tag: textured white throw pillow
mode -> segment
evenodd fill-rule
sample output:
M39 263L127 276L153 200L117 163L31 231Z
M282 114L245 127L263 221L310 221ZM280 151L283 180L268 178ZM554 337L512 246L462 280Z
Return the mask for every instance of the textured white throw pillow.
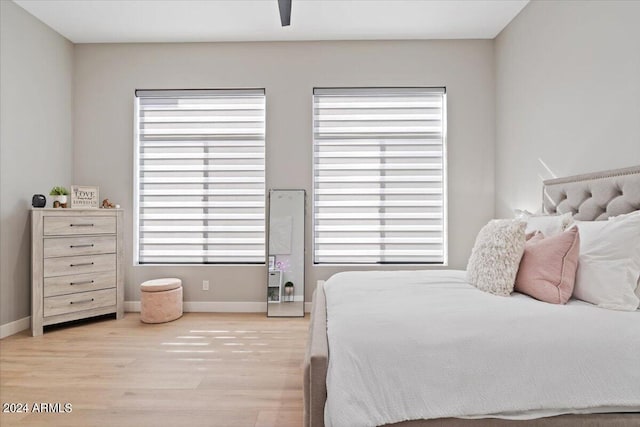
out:
M630 214L617 216L607 221L575 221L580 233L580 254L573 296L578 299L591 303L603 308L632 311L637 309L640 304L640 294L637 289L640 278L640 211Z
M473 285L479 289L496 295L507 296L513 292L515 280L525 244L525 231L526 223L518 220L501 219L491 221L481 229L476 239L467 267L467 280Z

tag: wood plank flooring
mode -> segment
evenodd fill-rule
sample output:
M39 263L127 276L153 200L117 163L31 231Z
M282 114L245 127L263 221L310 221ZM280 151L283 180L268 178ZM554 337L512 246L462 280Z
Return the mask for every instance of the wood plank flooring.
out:
M0 426L137 426L285 427L302 425L302 364L308 329L308 318L266 318L265 314L186 313L182 318L170 323L155 325L141 324L137 313L127 313L123 320L106 319L50 330L40 337L31 337L26 331L0 341L0 402L5 403L67 403L73 404L71 413L56 413L0 414Z

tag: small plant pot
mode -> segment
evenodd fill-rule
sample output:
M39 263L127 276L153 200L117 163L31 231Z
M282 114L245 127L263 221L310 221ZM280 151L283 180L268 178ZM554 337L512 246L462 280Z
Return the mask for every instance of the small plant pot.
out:
M289 282L287 282L284 287L285 301L290 302L294 301L294 287L293 283Z
M56 208L66 208L67 206L68 200L68 196L66 195L53 195L55 196L50 196L52 197L53 207Z

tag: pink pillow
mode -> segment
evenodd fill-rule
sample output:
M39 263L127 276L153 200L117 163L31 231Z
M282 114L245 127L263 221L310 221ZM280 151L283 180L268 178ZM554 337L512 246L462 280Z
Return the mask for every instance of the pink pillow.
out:
M571 296L573 291L578 263L580 242L578 228L574 227L564 232L545 238L540 232L525 243L525 250L519 267L514 290L545 302L559 304L565 304Z

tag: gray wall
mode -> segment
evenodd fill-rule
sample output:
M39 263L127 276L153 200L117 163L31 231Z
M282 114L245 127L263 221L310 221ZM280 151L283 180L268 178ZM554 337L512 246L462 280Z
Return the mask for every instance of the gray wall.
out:
M72 178L72 165L73 147L72 136L73 44L12 2L0 0L0 237L0 324L5 324L30 315L30 226L28 212L34 192L46 194L55 185L70 186Z
M640 164L640 2L614 1L551 2L533 1L502 31L495 41L496 71L496 210L497 216L511 216L513 208L539 209L541 204L541 181L554 175L563 176Z
M477 229L493 214L493 51L491 41L353 42L149 45L78 45L74 45L11 2L2 2L1 93L1 210L0 267L1 287L0 324L5 324L29 315L29 226L27 213L32 193L47 193L51 185L80 183L100 185L102 195L118 202L127 210L127 259L132 261L132 101L134 88L245 87L266 87L268 95L268 188L304 188L311 194L311 93L313 86L421 85L447 86L449 111L449 204L450 266L463 269ZM134 267L128 263L126 300L138 300L137 284L148 278L174 274L185 279L185 301L263 301L265 268L244 266ZM311 266L309 246L307 252L307 300L311 300L312 282L329 277L341 268ZM212 281L211 292L199 291L202 278ZM465 180L470 172L478 177L470 187ZM472 208L476 213L471 220L464 214ZM308 217L306 241L310 242L310 223ZM75 109L71 106L75 80Z
M133 92L137 88L263 87L267 89L267 188L303 188L311 193L311 94L313 86L444 85L448 91L449 228L449 260L452 268L464 268L477 231L492 216L510 216L512 208L538 209L541 178L628 166L640 162L640 2L531 2L494 41L436 41L82 45L74 46L11 2L2 2L1 121L0 324L29 315L29 236L26 212L31 194L46 191L54 184L82 183L100 185L102 194L126 208L127 300L138 300L137 283L152 277L175 275L185 279L185 301L264 301L266 268L237 266L141 267L132 266L132 143ZM343 268L311 266L310 223L307 217L307 300L311 299L312 285ZM200 291L202 279L211 280L211 291Z
M76 183L99 185L101 195L121 204L126 211L126 300L139 300L138 284L148 278L167 276L182 277L185 288L185 301L266 301L266 267L248 266L209 266L173 267L132 266L133 99L136 88L210 88L265 87L267 95L267 188L301 188L312 194L311 98L313 86L446 86L448 95L449 235L449 258L451 268L464 268L477 231L494 213L494 71L493 40L467 41L296 42L288 43L115 44L77 45L75 51L75 78L74 177ZM312 286L316 280L327 278L341 268L313 267L311 263L310 216L307 220L307 301L311 300ZM200 291L203 278L211 281L211 291Z

